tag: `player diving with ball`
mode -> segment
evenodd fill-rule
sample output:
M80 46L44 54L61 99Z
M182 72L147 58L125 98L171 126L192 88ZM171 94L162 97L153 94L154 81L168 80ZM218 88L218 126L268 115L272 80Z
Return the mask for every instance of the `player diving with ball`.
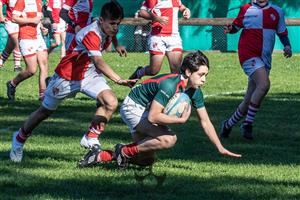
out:
M115 147L115 152L103 150L97 146L93 146L90 150L78 164L81 167L88 167L100 163L116 160L119 168L126 168L129 164L133 164L143 166L148 166L153 164L155 160L155 152L159 150L172 148L175 144L177 140L176 133L170 129L167 125L174 124L184 124L188 119L191 113L191 106L187 107L180 117L168 115L164 113L164 108L175 94L179 92L184 92L191 98L191 105L195 108L200 123L205 133L221 154L233 157L241 157L241 155L233 153L224 148L217 135L214 127L210 120L204 104L203 94L200 88L205 83L209 68L209 60L201 51L188 54L184 59L179 74L163 74L147 79L132 89L121 105L120 111L122 119L126 123L130 130L133 142L129 144L117 144Z

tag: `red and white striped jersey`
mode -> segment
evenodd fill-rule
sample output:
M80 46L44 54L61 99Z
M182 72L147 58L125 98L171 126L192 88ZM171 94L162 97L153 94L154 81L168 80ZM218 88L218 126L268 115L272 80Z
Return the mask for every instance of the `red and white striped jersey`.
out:
M48 3L47 10L51 11L52 15L52 16L54 23L60 23L60 18L59 14L62 7L65 1L66 0L48 0Z
M17 0L16 4L13 10L12 14L20 17L27 18L34 18L38 16L42 17L42 0ZM20 26L19 35L19 39L37 39L38 32L37 31L37 25L35 24L26 24L22 25L18 25Z
M164 25L162 25L158 22L153 22L152 24L152 28L151 35L170 36L175 34L179 34L178 29L178 13L179 9L182 5L182 4L181 0L145 0L141 9L146 8L154 14L158 16L163 16L168 17L168 23Z
M271 66L271 55L273 51L275 42L275 34L282 35L288 35L284 17L284 13L282 9L276 5L270 4L262 8L254 4L246 4L241 7L238 15L232 24L237 28L243 28L240 38L238 47L239 59L241 64L245 61L251 58L256 57L261 57L267 66Z
M67 10L69 10L69 16L71 19L73 21L82 28L90 24L91 23L91 19L93 6L93 1L91 0L65 0L65 3L63 4L63 8ZM68 24L68 27L67 32L71 33L75 33L74 29L70 26Z
M60 62L56 68L55 71L59 76L67 80L82 80L87 69L89 64L92 64L89 57L94 56L102 56L101 52L107 48L111 42L112 38L108 36L101 30L99 22L96 21L91 24L80 30L76 35L76 46L71 53L65 56Z
M14 8L17 1L18 0L1 0L2 4L5 5L6 5L6 20L11 21L12 19L12 12Z

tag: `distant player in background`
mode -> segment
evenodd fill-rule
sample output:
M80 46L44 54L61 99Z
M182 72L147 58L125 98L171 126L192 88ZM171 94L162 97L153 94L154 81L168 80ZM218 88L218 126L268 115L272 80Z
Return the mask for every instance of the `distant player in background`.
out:
M128 78L133 79L139 79L146 75L150 75L150 76L158 74L161 68L165 54L167 57L169 62L171 73L178 73L179 71L182 60L182 41L178 29L178 11L182 12L185 19L190 19L190 10L183 5L180 0L175 1L173 0L145 0L143 4L139 13L139 16L148 20L152 20L152 28L148 42L150 57L150 64L146 66L142 67L138 67L134 73Z
M190 106L183 112L181 117L174 116L170 116L164 113L164 108L175 93L182 92L186 93L190 98L193 106L196 110L197 116L202 127L205 133L221 154L234 157L241 157L241 155L233 153L223 147L210 120L204 104L204 99L200 87L204 85L209 67L209 62L206 56L202 52L198 51L193 53L188 54L184 59L180 70L181 74L162 74L146 80L132 89L121 105L120 111L123 121L127 124L130 129L133 143L125 145L119 144L116 145L115 153L106 150L102 150L95 145L78 164L81 167L87 167L99 163L111 161L115 158L119 167L124 168L130 163L143 166L153 165L155 158L155 152L159 150L171 148L175 145L177 139L176 134L166 125L173 124L184 124L190 116L191 110Z
M13 134L12 148L10 154L11 161L20 162L23 157L23 147L25 142L30 136L32 132L41 122L49 117L57 108L61 101L69 97L73 97L76 93L80 92L98 101L99 105L96 111L93 119L87 132L82 138L80 143L82 147L90 148L94 145L100 145L98 138L100 134L104 131L105 127L118 105L118 101L116 96L107 83L103 75L106 76L118 85L131 86L138 80L123 80L118 74L114 72L108 64L103 60L101 51L108 47L111 40L106 38L112 38L117 34L119 25L124 16L123 9L118 3L111 2L105 4L102 8L99 20L80 30L76 35L76 46L71 53L67 54L60 62L56 68L55 73L52 77L46 91L44 99L41 106L36 111L32 113L19 130Z
M243 29L240 38L238 48L238 53L240 62L243 69L248 78L248 87L244 99L240 104L232 116L223 122L220 136L224 138L228 138L233 126L237 124L242 118L245 118L241 126L242 135L247 139L253 139L253 135L252 126L256 115L270 87L270 82L269 75L271 68L271 59L275 41L275 34L277 34L284 47L284 55L287 59L292 56L291 47L285 22L284 13L282 9L277 6L270 3L266 0L253 0L253 2L242 6L238 15L232 24L224 27L225 33L237 33L242 27Z
M7 87L7 95L10 102L14 102L15 98L15 94L17 86L23 81L29 78L35 74L37 70L38 65L40 70L39 81L39 99L42 100L44 96L44 93L46 88L46 84L45 80L48 75L48 57L47 48L43 38L41 34L40 26L40 22L42 17L42 0L17 0L17 1L12 13L12 21L20 25L19 38L19 42L21 53L24 58L26 65L26 69L22 71L14 78L6 83Z
M65 1L59 14L60 18L62 18L67 24L65 47L66 51L72 52L72 50L76 44L75 40L74 39L76 33L82 28L83 28L88 25L92 22L92 17L93 1L91 0L79 1L81 0L65 0Z
M21 62L21 58L22 56L20 52L19 45L19 39L18 41L19 33L19 25L16 23L12 22L12 12L17 0L0 0L0 23L4 23L5 24L5 28L8 34L8 39L5 48L2 53L0 57L0 68L3 67L3 66L5 62L8 58L10 56L11 52L13 52L14 60L14 71L18 72L22 71ZM6 17L3 16L3 12L2 11L3 5L6 5Z
M66 54L65 44L66 36L66 24L64 20L60 18L59 13L60 15L60 11L65 1L66 0L49 0L48 2L47 9L50 13L49 14L52 24L52 33L54 38L54 42L52 42L50 47L49 49L49 53L51 53L53 49L54 49L60 45L61 45L60 54L60 58L63 58Z

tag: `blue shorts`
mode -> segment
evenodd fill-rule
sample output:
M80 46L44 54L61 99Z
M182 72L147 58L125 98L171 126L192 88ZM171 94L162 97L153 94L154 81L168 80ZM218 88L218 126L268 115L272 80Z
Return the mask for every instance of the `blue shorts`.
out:
M249 78L250 79L251 79L251 75L258 69L264 67L268 72L268 74L271 69L271 66L267 66L260 57L254 57L252 58L247 60L243 62L242 67L244 71L244 72Z

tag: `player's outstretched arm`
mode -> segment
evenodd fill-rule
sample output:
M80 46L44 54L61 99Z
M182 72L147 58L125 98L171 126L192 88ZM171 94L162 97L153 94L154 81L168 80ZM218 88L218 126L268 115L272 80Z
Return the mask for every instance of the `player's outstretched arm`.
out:
M90 58L94 64L97 69L99 70L106 76L117 84L126 86L131 87L138 81L136 80L125 80L123 79L116 73L114 71L103 59L101 56L91 56Z
M220 154L233 157L241 157L241 154L239 154L233 153L224 148L219 139L216 132L214 127L210 120L207 112L204 106L203 108L198 108L197 111L198 118L205 133L213 144L215 145L218 150Z

